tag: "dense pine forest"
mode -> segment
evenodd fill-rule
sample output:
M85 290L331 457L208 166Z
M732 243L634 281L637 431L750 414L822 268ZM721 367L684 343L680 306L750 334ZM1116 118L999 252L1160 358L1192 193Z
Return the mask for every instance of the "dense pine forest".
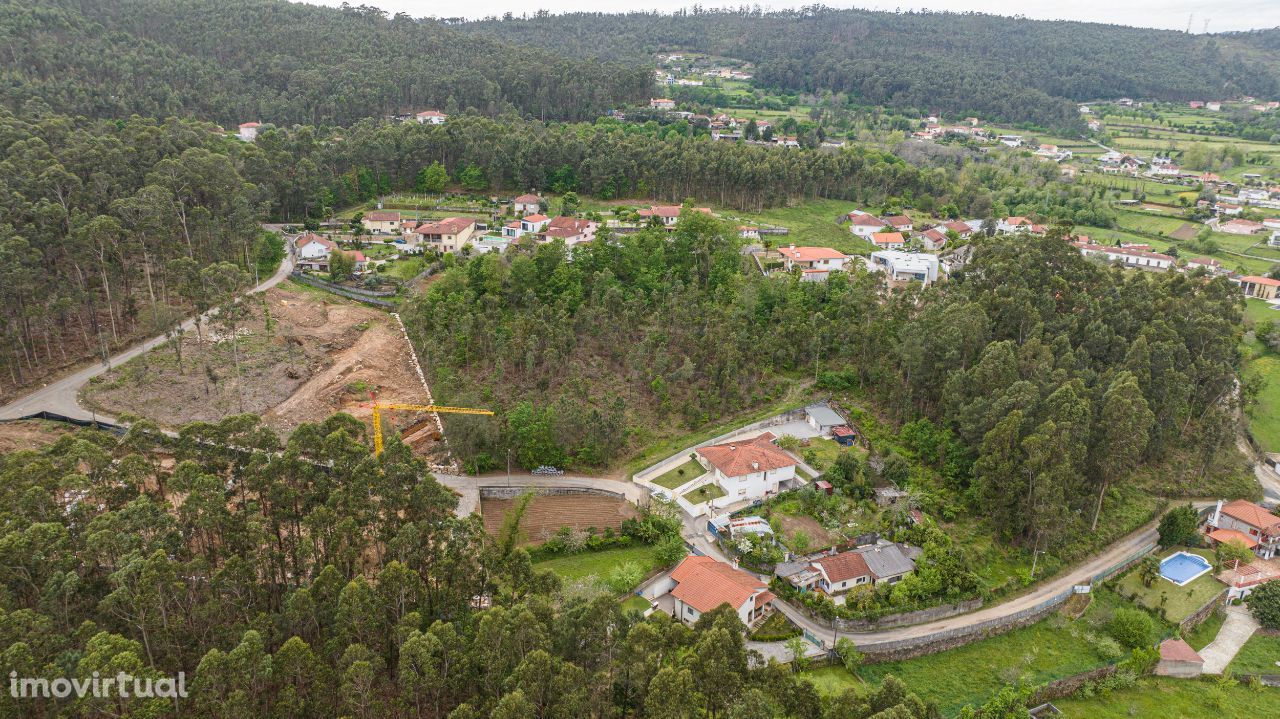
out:
M362 118L430 108L456 112L470 108L489 115L509 111L543 119L592 119L612 107L646 98L651 84L651 72L639 66L566 59L550 51L517 47L398 15L393 17L369 7L334 9L277 0L239 0L229 3L206 0L116 0L104 2L6 0L0 7L0 46L5 47L0 69L0 102L15 110L33 98L65 114L120 118L132 115L194 117L230 126L253 120L278 124L347 124Z
M961 498L1008 537L1059 544L1092 528L1106 498L1140 466L1176 460L1203 474L1235 437L1238 292L1225 278L1204 283L1180 274L1128 273L1089 262L1056 231L1046 238L979 240L972 265L945 285L884 295L873 274L839 275L822 284L745 272L735 231L688 212L669 241L658 231L575 248L571 263L554 243L510 259L487 254L445 274L405 317L444 397L457 404L486 403L500 409L506 426L453 420L453 446L474 464L492 467L505 447L513 447L525 465L574 463L581 466L606 465L623 456L629 441L645 442L645 429L678 419L691 429L778 398L789 382L816 378L821 389L864 395L896 422L928 421L930 439L922 453L948 479L939 496Z
M780 11L699 9L671 14L636 12L623 15L583 13L498 19L460 25L464 29L512 43L533 44L565 53L633 62L651 62L655 52L673 50L704 52L751 61L756 65L754 85L794 92L843 93L859 104L892 106L959 117L969 114L1010 122L1026 122L1053 128L1070 128L1078 124L1074 101L1121 96L1175 100L1206 99L1245 93L1272 97L1280 86L1273 40L1265 33L1205 37L1176 32L1074 22L1048 22L969 13L897 13L815 7Z

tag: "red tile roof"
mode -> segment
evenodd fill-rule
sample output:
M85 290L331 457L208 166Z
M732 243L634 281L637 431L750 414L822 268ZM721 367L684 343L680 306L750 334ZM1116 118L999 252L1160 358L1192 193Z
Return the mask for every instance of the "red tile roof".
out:
M887 224L884 220L868 214L854 211L849 214L852 225L857 226L869 226L882 227Z
M514 202L525 204L530 203L536 203L540 202L540 197L534 194L525 194L515 198Z
M540 214L533 214L524 217L522 221L533 223L540 223L548 220L547 216Z
M950 230L962 235L973 231L966 222L956 221L946 222L943 226L946 230Z
M249 122L245 123L241 123L238 128L252 128L261 127L260 123L256 122Z
M766 432L752 439L699 448L696 452L706 458L709 463L727 477L737 477L760 471L770 471L796 465L796 461L785 452L772 443L775 438L771 432Z
M1160 659L1168 661L1174 661L1195 662L1202 663L1203 659L1188 643L1181 639L1171 638L1161 643L1159 647Z
M399 211L372 211L364 214L362 219L374 222L385 222L392 221L399 222L401 218Z
M335 248L336 244L329 240L325 239L314 233L309 233L299 237L295 244L298 249L302 248L313 243L319 244L324 247L331 250Z
M899 244L906 243L902 234L898 232L880 232L878 233L873 233L871 238L872 242L878 245Z
M451 217L430 223L425 223L417 228L416 232L426 235L455 235L464 231L470 226L475 225L475 220L467 218L455 217Z
M827 259L847 259L847 256L833 249L822 247L799 246L782 248L780 251L784 258L796 261L805 262Z
M1280 287L1280 281L1272 278L1259 276L1246 276L1240 279L1242 283L1249 283L1268 286ZM1231 503L1236 505L1236 502Z
M1222 508L1222 512L1227 515L1259 529L1267 529L1273 527L1280 529L1280 516L1275 515L1255 503L1244 500L1236 500L1226 504ZM1280 285L1280 281L1274 280L1268 281L1275 285ZM1246 280L1253 279L1268 279L1266 278L1245 278Z
M1247 535L1237 530L1229 529L1216 529L1207 535L1215 541L1221 543L1233 542L1241 545L1250 550L1257 545L1257 541L1252 539Z
M669 575L677 584L670 594L700 612L707 612L727 603L736 610L754 595L767 589L766 584L752 575L706 556L687 556Z
M838 583L862 576L872 576L871 571L864 558L861 554L849 551L815 560L813 564L819 566L824 570L829 582Z
M893 216L886 218L886 223L894 227L898 227L912 225L913 221L907 216L900 215L898 216Z

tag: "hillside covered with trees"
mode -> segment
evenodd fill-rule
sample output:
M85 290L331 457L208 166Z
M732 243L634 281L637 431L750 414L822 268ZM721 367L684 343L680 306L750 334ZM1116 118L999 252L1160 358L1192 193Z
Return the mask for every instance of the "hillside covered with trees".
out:
M345 125L362 118L430 108L456 112L470 108L489 115L511 110L540 119L590 120L615 105L648 97L652 74L641 66L571 60L546 50L517 47L398 15L393 18L371 7L328 8L279 0L238 0L228 3L205 0L114 0L110 2L81 2L74 0L6 1L0 4L0 46L5 47L0 69L0 101L14 111L33 99L65 114L120 118L132 115L193 117L232 126L252 120L279 124Z
M816 7L780 11L699 9L668 14L637 12L622 15L583 13L497 19L459 25L464 29L513 43L529 43L563 52L633 62L650 62L658 51L695 51L748 60L756 65L754 85L794 92L846 94L852 102L942 113L959 118L972 113L984 118L1056 128L1078 125L1074 101L1121 96L1175 100L1208 99L1243 93L1273 97L1279 90L1273 43L1262 33L1237 43L1233 38L1075 22L1051 22L969 13L906 12L898 13Z

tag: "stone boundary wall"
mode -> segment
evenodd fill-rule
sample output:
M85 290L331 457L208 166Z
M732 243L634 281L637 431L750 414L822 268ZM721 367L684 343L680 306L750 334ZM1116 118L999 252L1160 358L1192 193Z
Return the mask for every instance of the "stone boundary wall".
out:
M395 306L393 303L365 295L355 293L346 288L338 288L319 281L301 274L290 275L291 280L360 302L382 308L391 308Z
M1221 592L1213 597L1195 612L1182 620L1179 624L1180 631L1185 633L1193 629L1205 621L1218 607L1224 603L1231 588L1224 588Z
M925 623L966 613L979 609L984 605L980 597L955 604L945 604L918 610L887 615L878 619L847 619L837 618L828 622L823 618L813 614L802 606L797 609L807 614L816 622L825 623L840 631L870 631Z
M626 494L592 487L572 487L524 486L514 485L510 487L503 486L479 486L478 490L481 498L488 499L513 499L527 492L531 492L538 496L576 496L585 495L609 497L627 501Z

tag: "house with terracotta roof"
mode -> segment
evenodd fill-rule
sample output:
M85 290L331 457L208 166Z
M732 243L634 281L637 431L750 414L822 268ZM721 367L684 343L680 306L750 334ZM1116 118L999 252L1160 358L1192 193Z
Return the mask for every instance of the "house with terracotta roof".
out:
M334 242L326 239L314 233L307 233L295 239L295 246L298 268L320 271L328 270L328 262L330 254L338 246Z
M451 217L437 221L421 224L415 230L419 243L423 246L441 252L458 252L476 236L477 224L475 220L469 218Z
M365 213L361 219L361 224L369 234L394 234L400 232L401 212L391 210L376 210Z
M1220 216L1237 216L1241 214L1243 210L1241 205L1219 201L1214 204L1214 211Z
M651 98L649 105L651 109L662 109L669 110L674 109L675 105L674 100L667 98Z
M517 215L522 216L539 212L540 210L541 197L535 194L524 194L515 198L512 203L512 210Z
M543 238L548 241L558 239L564 241L567 247L571 247L577 244L591 241L595 239L598 223L582 218L563 216L558 216L551 219L543 232Z
M869 241L879 249L884 250L900 250L905 247L906 241L904 235L899 232L876 232L871 235Z
M637 214L644 222L654 217L659 218L664 226L670 227L676 225L682 210L682 206L678 205L654 205L646 209L637 210ZM712 210L707 207L693 207L692 210L696 212L701 212L710 215Z
M240 140L247 142L253 142L256 138L256 134L262 124L258 122L247 122L239 125L237 136Z
M830 271L844 271L850 258L842 253L833 249L822 247L797 246L793 244L779 251L784 261L786 271L790 272L794 269L799 269L802 274L802 279L806 281L820 281L828 279Z
M1216 259L1207 257L1196 257L1188 260L1184 268L1188 271L1199 269L1203 269L1210 275L1222 274L1225 270L1221 262Z
M437 110L425 110L415 114L416 121L420 124L429 124L436 125L443 124L447 119L447 115Z
M1280 280L1262 276L1246 276L1239 279L1244 296L1253 297L1270 301L1275 300L1280 292Z
M940 251L945 248L947 241L947 237L944 230L939 227L934 227L926 230L919 235L919 239L924 249L932 251Z
M772 602L776 597L768 588L767 584L753 575L707 556L692 555L685 558L670 572L669 580L673 585L669 592L673 602L673 615L687 624L693 624L701 615L724 605L731 607L748 627L772 611Z
M903 233L910 233L914 226L913 221L908 217L904 215L886 217L886 224L894 230Z
M887 226L886 221L873 215L859 211L854 211L849 213L850 225L850 229L853 234L864 239L869 240L872 235Z
M1262 559L1270 559L1280 552L1280 518L1263 507L1247 500L1237 500L1227 503L1219 499L1214 512L1206 523L1204 529L1207 537L1214 543L1237 542L1249 549Z
M753 438L703 447L696 450L695 459L710 472L715 483L723 489L729 502L760 499L777 494L784 485L789 485L795 481L797 460L775 444L775 435L767 431Z
M996 233L1001 234L1010 234L1022 232L1033 232L1036 225L1028 218L1021 216L1010 216L997 221Z
M832 551L799 561L779 565L775 572L801 591L817 591L831 596L836 603L843 603L845 594L859 586L874 586L882 584L894 584L915 570L915 557L919 556L921 550L917 547L881 540L874 543L841 552Z

